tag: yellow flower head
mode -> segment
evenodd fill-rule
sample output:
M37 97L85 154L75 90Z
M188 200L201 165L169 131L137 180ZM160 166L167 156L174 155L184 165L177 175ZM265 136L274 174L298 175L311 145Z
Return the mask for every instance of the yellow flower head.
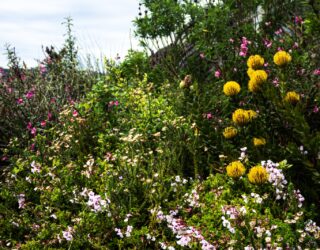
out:
M287 102L294 105L294 104L298 103L300 99L300 95L297 93L293 91L291 91L287 93L284 99Z
M237 129L231 126L232 127L226 127L224 130L223 135L226 139L230 139L236 136L238 132Z
M256 92L260 90L261 85L265 82L266 82L268 76L266 72L263 70L257 70L255 71L251 71L250 74L250 79L248 84L248 88L250 92Z
M227 174L228 176L234 178L238 178L245 174L246 169L243 164L239 161L234 161L227 166L226 171L227 169Z
M248 67L253 69L255 70L261 68L264 64L264 58L263 58L259 55L253 55L249 57L247 61L247 65Z
M248 83L248 88L250 92L258 92L260 90L261 84L258 83L255 78L251 77L251 78Z
M248 114L247 110L239 109L238 109L234 111L232 115L232 119L234 123L241 126L247 124L250 120L249 114Z
M249 181L254 184L261 184L265 183L268 179L268 175L267 170L263 167L259 165L258 166L252 167L249 172L248 177Z
M254 146L259 147L257 146L262 146L266 144L266 139L264 138L253 138L253 142Z
M255 71L254 69L250 68L248 68L247 72L247 76L248 75L250 79L252 78L253 74Z
M291 62L292 58L290 54L284 51L278 51L274 56L274 63L279 66L284 66Z
M229 96L233 96L239 93L241 88L239 84L237 82L233 81L228 81L230 82L225 83L223 87L223 91L225 95Z
M250 121L257 117L258 116L257 112L256 112L253 110L247 110L247 111Z
M261 70L257 70L252 74L252 78L254 78L258 84L262 84L262 83L266 82L266 81L268 77L267 73L265 72L267 71Z

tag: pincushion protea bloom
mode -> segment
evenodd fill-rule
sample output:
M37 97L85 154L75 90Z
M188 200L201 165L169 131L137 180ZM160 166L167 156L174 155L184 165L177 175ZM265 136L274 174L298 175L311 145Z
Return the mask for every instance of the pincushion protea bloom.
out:
M268 174L266 169L260 165L257 166L253 167L252 167L249 172L248 177L249 181L254 184L262 184L266 182L267 182L268 178Z
M247 65L248 67L253 69L255 70L261 68L264 64L264 58L263 58L259 55L253 55L249 57L247 61Z
M230 81L226 83L225 84L223 87L223 91L225 95L229 96L233 96L239 93L241 89L240 85L238 85L240 84L234 81Z
M292 58L290 54L288 52L284 51L278 51L274 56L274 63L279 66L284 66L291 62Z
M266 139L261 137L262 138L253 138L253 142L254 146L259 147L257 146L262 146L266 144Z
M294 105L294 104L298 103L300 99L300 95L294 91L290 91L289 93L288 91L284 99L284 100L289 103Z
M237 129L231 126L232 127L226 127L224 130L223 135L226 139L230 139L236 136L238 132Z
M245 174L246 169L243 164L239 161L234 161L228 165L226 169L227 173L228 176L234 178L238 178Z

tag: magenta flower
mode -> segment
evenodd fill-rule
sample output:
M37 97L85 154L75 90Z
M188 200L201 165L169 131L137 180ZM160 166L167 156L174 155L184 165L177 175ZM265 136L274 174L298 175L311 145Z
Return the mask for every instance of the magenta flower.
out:
M52 113L49 111L47 115L49 122L52 118Z
M27 127L28 130L31 130L32 128L32 123L30 122L28 122Z
M46 121L41 121L41 123L40 123L42 127L45 127L46 125Z
M37 130L34 126L31 130L31 133L34 137L36 135L37 131Z
M264 39L264 44L267 48L271 48L272 44L272 41L267 39Z
M23 100L24 99L20 98L17 100L17 104L23 104Z
M77 117L78 115L78 113L75 109L72 114L74 116L72 117Z
M314 106L313 111L313 113L318 113L319 112L319 108L316 104L316 106Z
M320 75L320 68L316 69L315 69L313 73L315 75Z
M295 23L300 25L301 24L304 22L301 16L295 16Z
M276 35L281 35L283 32L282 28L281 28L276 31L275 32Z
M40 64L39 67L40 73L43 74L47 72L47 69L45 65L44 64Z
M29 99L33 98L35 94L34 90L30 90L32 91L28 91L25 96L26 96L27 99Z
M220 78L221 76L221 72L218 68L218 70L216 70L214 75L215 75L216 78Z

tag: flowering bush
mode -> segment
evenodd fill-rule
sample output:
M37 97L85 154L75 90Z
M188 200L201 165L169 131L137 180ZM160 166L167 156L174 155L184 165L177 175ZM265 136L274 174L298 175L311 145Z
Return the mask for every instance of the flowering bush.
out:
M122 63L117 64L111 60L105 60L105 75L88 79L96 81L89 92L80 87L74 94L86 92L83 99L73 98L64 103L61 99L54 113L50 111L47 119L37 114L33 120L27 119L25 123L27 147L21 146L21 138L12 136L5 153L11 153L9 168L1 168L0 187L0 248L33 249L53 248L62 249L222 249L318 249L320 235L318 207L320 186L319 153L319 58L316 45L319 37L316 14L310 10L318 7L309 3L303 9L299 1L283 1L275 6L268 2L247 1L215 4L192 1L142 1L140 8L146 11L136 21L137 33L148 48L148 42L156 46L161 41L172 40L172 44L150 55L131 51ZM74 65L70 57L64 58L61 63L53 51L47 50L57 61L49 67L46 77L54 82L74 78L60 74L65 65ZM27 87L13 102L19 106L38 99L38 88Z

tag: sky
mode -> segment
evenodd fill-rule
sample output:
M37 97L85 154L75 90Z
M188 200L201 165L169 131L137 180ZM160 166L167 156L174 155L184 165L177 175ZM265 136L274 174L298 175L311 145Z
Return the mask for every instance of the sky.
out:
M84 58L87 54L96 59L101 59L103 55L109 58L115 58L118 53L122 59L129 48L138 49L138 42L134 35L134 26L132 21L138 14L139 0L28 0L7 0L0 2L0 25L1 29L0 42L0 67L6 67L7 63L7 58L5 52L5 46L8 44L14 47L19 57L30 67L38 65L37 60L44 58L43 47L52 45L59 49L64 42L66 30L62 24L67 16L73 18L73 29L80 55Z

